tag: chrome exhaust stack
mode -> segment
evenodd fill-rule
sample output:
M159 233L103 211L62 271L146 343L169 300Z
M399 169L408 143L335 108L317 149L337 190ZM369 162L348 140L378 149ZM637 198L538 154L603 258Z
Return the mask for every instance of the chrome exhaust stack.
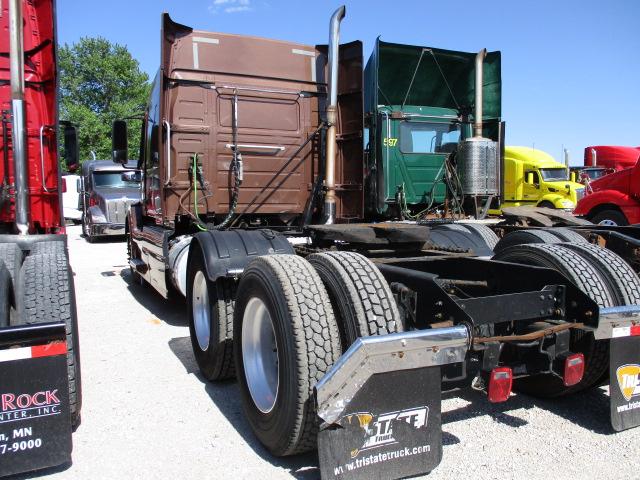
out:
M335 223L336 210L335 189L335 165L337 149L336 140L336 133L338 84L339 38L340 24L346 13L346 7L341 5L333 14L330 21L330 38L328 50L328 75L329 79L328 86L328 102L326 113L328 126L326 152L325 179L325 197L323 211L324 213L323 224L331 224Z
M17 228L20 235L27 235L29 231L29 208L26 148L26 126L24 93L25 89L23 27L22 0L10 0L9 7L10 41L10 73L12 116L12 133L14 168L15 200L15 211Z
M485 218L494 197L500 196L500 159L497 142L483 137L483 65L487 53L487 49L481 49L475 57L475 105L473 131L473 136L462 141L459 146L457 157L457 166L463 190L463 194L473 200L474 218Z
M475 64L475 103L474 126L474 137L478 138L482 138L483 120L483 64L487 53L487 49L483 49L476 55Z

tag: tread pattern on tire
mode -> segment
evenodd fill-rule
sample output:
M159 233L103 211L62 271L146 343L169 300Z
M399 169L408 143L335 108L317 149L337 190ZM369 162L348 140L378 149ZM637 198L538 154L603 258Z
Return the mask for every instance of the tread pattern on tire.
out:
M11 277L14 291L15 293L18 282L19 273L21 268L23 257L23 252L17 244L13 243L0 243L0 258L4 263Z
M32 244L31 248L30 255L49 254L66 254L66 246L65 242L61 241L40 241Z
M554 269L568 277L586 294L600 306L612 306L616 303L613 295L598 270L587 260L576 252L567 248L563 245L531 244L515 246L504 250L493 257L498 260L513 261L517 263L528 263L526 262L517 262L519 257L522 261L526 257L537 261L533 264ZM593 340L582 381L576 385L558 394L569 394L587 388L597 382L609 366L609 343ZM572 337L579 338L584 337L583 331L572 329Z
M346 302L354 309L356 320L354 337L381 335L398 332L403 330L399 312L393 295L385 279L381 273L369 259L360 254L353 252L325 252L312 255L306 258L318 272L328 291L330 298L336 295L331 286L341 290L338 298L332 298L334 314L339 316L340 306L334 303L341 301ZM355 338L345 342L344 351ZM345 319L339 319L339 323L343 323Z
M70 269L67 258L64 254L40 254L27 256L20 272L20 282L19 320L25 324L34 324L52 321L64 321L66 325L67 360L69 387L69 396L72 419L78 418L80 400L77 382L79 375L76 359L77 351L77 328L75 314L73 286Z
M533 244L556 244L562 241L556 236L546 231L537 229L528 229L526 230L519 230L507 233L496 245L494 249L496 253L500 252L505 249L516 245Z
M318 274L308 262L302 258L294 255L270 255L257 258L250 263L244 274L254 268L271 270L277 277L293 321L292 327L295 341L298 347L298 403L301 407L295 414L295 426L283 455L292 455L316 449L318 428L312 389L340 356L340 341L338 329L327 293Z
M563 247L574 251L583 257L593 265L600 273L603 278L609 285L615 295L615 305L640 304L640 280L635 272L628 263L614 252L590 243L564 243Z
M481 237L489 247L492 250L494 250L500 239L497 235L492 229L485 225L481 224L469 224L465 223L464 226L470 231L475 233Z
M215 306L220 327L224 327L224 332L221 333L225 340L220 342L220 346L223 350L222 354L222 364L220 370L219 380L235 378L235 373L233 335L235 285L233 281L226 279L219 279L215 286L218 300Z
M574 243L583 244L589 243L586 238L575 231L569 228L563 227L555 227L549 230L553 234L558 238L564 242L570 242Z

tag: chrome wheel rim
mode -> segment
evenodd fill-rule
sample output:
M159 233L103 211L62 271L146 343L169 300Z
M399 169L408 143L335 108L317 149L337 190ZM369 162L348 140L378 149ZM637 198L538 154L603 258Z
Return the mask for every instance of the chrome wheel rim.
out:
M249 391L255 406L263 413L268 413L272 411L275 405L278 392L279 380L278 354L273 324L270 313L262 300L256 297L249 300L243 314L242 335L242 355L245 375Z
M609 219L605 219L601 221L597 224L604 226L618 226L618 224L614 221Z
M206 277L202 271L198 271L194 278L192 294L192 311L194 322L194 328L198 345L202 351L206 351L209 345L211 324L210 317L210 310L208 289Z

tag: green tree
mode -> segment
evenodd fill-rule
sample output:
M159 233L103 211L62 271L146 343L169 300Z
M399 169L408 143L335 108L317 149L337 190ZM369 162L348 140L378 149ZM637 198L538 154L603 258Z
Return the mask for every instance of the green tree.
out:
M150 89L148 74L140 70L138 61L134 59L126 47L112 43L101 37L96 38L84 38L70 46L66 44L58 51L60 97L60 118L71 122L77 126L81 161L91 159L91 151L95 152L98 159L111 159L111 127L114 120L142 116ZM128 120L129 132L129 159L137 159L141 124L139 120Z

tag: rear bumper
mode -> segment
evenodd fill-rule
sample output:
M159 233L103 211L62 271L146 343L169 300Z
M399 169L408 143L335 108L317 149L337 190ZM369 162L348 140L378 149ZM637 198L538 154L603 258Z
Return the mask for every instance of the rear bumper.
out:
M621 306L604 308L600 308L599 315L599 321L598 328L594 330L594 335L597 340L607 339L631 336L635 336L635 328L640 329L640 306L632 305L627 306Z

